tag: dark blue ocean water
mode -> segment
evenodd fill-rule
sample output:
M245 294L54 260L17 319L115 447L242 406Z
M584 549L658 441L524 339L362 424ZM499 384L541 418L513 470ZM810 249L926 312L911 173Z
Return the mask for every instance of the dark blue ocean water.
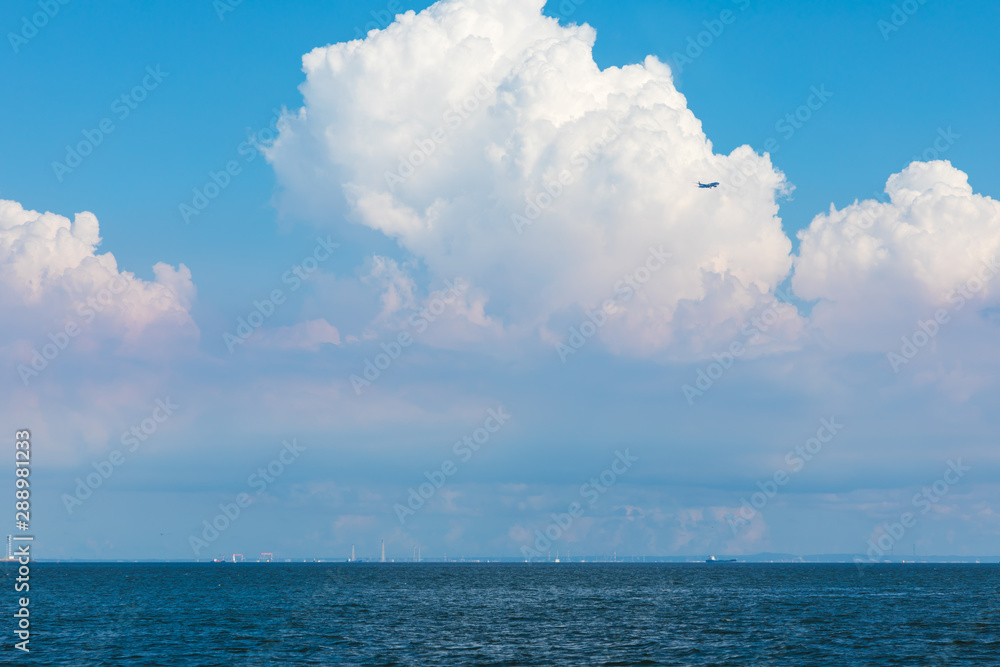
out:
M13 619L6 612L1 663L45 665L420 665L760 665L765 666L1000 665L1000 565L872 565L861 576L855 565L779 564L33 564L31 573L32 652L26 658L13 649ZM5 563L4 605L13 612L13 568Z

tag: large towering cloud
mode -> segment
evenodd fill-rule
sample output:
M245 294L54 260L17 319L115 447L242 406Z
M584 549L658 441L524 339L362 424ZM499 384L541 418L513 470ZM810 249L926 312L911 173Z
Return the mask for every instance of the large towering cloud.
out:
M461 276L470 283L469 297L484 300L486 315L512 335L529 334L557 342L583 313L613 299L615 313L599 334L615 351L683 357L716 351L755 312L773 302L772 291L791 269L790 240L783 234L775 200L785 187L784 175L745 145L729 155L716 154L685 99L674 86L669 68L650 55L643 64L599 70L591 55L596 34L590 26L564 26L542 14L543 0L444 0L422 12L399 15L395 23L360 40L317 48L303 58L305 107L291 115L269 155L283 189L279 204L287 211L328 220L335 211L390 237L427 267L432 282ZM793 338L800 324L792 309L781 309L783 325L771 329ZM697 180L724 182L718 190L698 189ZM670 259L647 263L655 252Z

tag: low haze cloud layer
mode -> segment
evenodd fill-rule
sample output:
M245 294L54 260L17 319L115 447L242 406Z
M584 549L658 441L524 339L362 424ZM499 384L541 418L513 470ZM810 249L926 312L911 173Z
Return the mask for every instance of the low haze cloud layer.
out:
M63 530L60 556L148 555L123 524L101 529L107 540L91 538L99 517L137 506L158 534L158 553L192 558L187 539L294 437L306 448L211 549L344 556L355 543L371 555L381 539L400 554L422 544L426 553L519 555L571 501L586 502L586 511L551 547L581 553L690 554L764 551L862 552L881 524L920 504L913 498L956 465L971 467L930 504L906 542L927 553L994 552L1000 519L991 507L1000 483L995 441L998 364L1000 202L974 192L965 173L947 161L915 162L885 179L889 201L863 200L816 216L794 244L782 225L780 205L794 189L767 154L746 144L719 155L660 59L601 70L592 59L596 30L543 16L541 0L444 0L358 40L319 47L303 56L302 108L289 111L266 155L277 177L276 208L282 218L316 224L324 248L350 225L359 225L391 243L350 256L347 272L316 261L301 289L274 277L283 299L264 308L238 344L219 344L239 328L214 316L188 267L156 263L152 281L139 279L101 246L97 216L80 212L74 220L0 200L0 300L7 314L0 353L21 388L5 410L56 444L46 464L53 488L69 490L168 395L181 406L136 457L70 521L60 503L48 507L52 530ZM485 431L490 409L511 414L497 430ZM411 498L427 482L434 490L421 502ZM627 471L613 463L627 449Z

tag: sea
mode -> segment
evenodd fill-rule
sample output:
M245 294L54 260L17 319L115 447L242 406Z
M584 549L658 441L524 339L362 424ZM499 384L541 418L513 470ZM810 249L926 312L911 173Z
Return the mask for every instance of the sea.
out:
M264 665L495 666L667 665L849 667L935 665L1000 666L1000 564L869 564L671 563L345 563L147 564L31 563L29 655L15 649L14 618L5 612L0 664L51 665L203 666ZM4 607L13 612L16 565L4 563Z

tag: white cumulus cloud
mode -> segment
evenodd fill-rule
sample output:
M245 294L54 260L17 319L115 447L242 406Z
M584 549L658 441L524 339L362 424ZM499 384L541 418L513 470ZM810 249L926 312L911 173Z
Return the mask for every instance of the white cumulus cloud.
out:
M97 249L101 242L98 220L91 212L78 213L72 222L64 216L24 209L18 202L0 200L0 304L7 315L0 344L8 345L18 341L30 349L35 343L48 344L47 333L64 331L65 325L76 324L81 338L101 337L118 340L130 346L139 346L175 336L192 337L199 333L188 311L196 294L189 269L182 264L175 268L161 262L153 267L155 281L145 281L126 271L121 271L112 253L98 254Z
M818 300L811 314L811 325L821 330L828 340L847 349L884 350L942 311L942 328L949 330L949 339L994 327L984 315L1000 304L1000 202L973 192L966 175L946 161L916 162L889 178L886 187L890 202L867 200L816 217L808 228L799 233L801 245L792 283L795 293L806 300Z

